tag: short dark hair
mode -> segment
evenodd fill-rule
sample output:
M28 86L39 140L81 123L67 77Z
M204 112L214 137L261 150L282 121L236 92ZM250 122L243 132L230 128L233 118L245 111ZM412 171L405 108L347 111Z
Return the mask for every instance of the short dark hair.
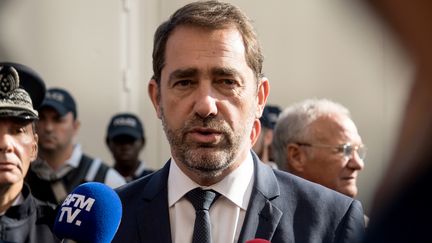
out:
M175 28L182 25L188 25L201 27L211 29L222 29L231 25L235 26L242 36L245 49L245 56L247 64L253 71L258 83L258 79L262 78L262 69L263 57L260 45L256 34L252 26L251 21L240 9L232 4L212 0L210 1L201 1L190 3L179 9L166 21L159 26L154 35L153 58L153 79L160 85L161 72L165 64L165 58L166 44L169 37Z

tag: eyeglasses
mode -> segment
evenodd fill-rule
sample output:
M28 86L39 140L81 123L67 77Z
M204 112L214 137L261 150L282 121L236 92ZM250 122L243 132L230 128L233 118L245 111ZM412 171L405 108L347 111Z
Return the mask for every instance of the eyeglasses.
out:
M367 150L365 146L363 145L352 145L348 143L347 144L337 145L336 146L332 145L317 144L303 143L296 143L297 145L302 146L312 147L323 148L328 148L333 149L335 153L336 152L342 154L347 158L351 158L353 154L353 152L356 152L360 159L363 160L365 159Z

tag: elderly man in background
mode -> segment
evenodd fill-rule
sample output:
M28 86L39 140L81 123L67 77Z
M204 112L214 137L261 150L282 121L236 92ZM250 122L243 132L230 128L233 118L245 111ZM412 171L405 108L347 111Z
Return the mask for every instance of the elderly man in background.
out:
M285 109L280 116L275 128L273 143L274 155L279 168L311 181L322 185L351 197L355 197L358 193L357 182L358 173L364 168L364 161L366 150L355 124L351 119L349 110L340 104L326 99L308 99L290 106Z

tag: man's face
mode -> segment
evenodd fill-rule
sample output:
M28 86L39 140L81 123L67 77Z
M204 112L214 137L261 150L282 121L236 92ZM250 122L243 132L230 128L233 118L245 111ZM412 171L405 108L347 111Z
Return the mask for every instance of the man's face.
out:
M115 164L120 163L126 166L130 167L135 166L139 159L139 155L142 149L144 144L142 139L138 139L128 135L120 135L108 140L108 146L115 160Z
M38 138L36 134L34 133L31 121L27 121L18 119L2 118L0 121L0 185L10 185L22 182L29 168L31 161L35 160L37 156L37 142Z
M39 145L41 150L46 151L60 151L73 144L73 139L76 134L78 130L79 125L78 121L74 120L72 112L70 112L65 115L61 117L58 112L51 108L46 107L39 112L40 118L37 124L37 132L39 136Z
M330 148L310 147L301 147L308 153L307 160L304 164L304 170L300 175L307 179L323 185L327 187L340 192L348 196L353 197L357 195L357 180L358 172L364 168L364 162L359 157L357 153L353 153L350 157L344 156L342 153ZM362 140L353 121L347 117L343 116L332 115L319 118L310 125L312 141L305 141L311 144L319 144L332 145L336 146L349 143L352 145L362 145Z
M188 26L178 26L169 37L166 48L166 62L161 75L160 87L158 88L155 79L149 83L149 92L170 144L172 154L181 169L187 173L190 172L202 178L210 178L235 168L244 160L251 147L251 132L254 125L254 121L261 113L268 94L268 81L263 78L257 90L257 82L253 72L246 62L245 53L242 37L235 28L227 28L216 30L209 30L201 28Z

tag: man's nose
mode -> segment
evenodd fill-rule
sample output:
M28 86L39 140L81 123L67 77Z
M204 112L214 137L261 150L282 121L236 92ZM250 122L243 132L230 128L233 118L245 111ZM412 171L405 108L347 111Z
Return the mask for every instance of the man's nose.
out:
M5 133L1 134L0 135L0 152L3 153L11 152L13 149L13 143L12 138L9 134Z
M196 92L197 92L194 103L194 110L196 114L203 118L216 115L218 111L217 104L218 99L215 96L215 92L211 87L210 85L201 85Z
M48 120L43 120L45 121L39 121L37 124L36 128L39 132L41 130L48 131L52 131L53 129L53 122Z
M360 155L357 150L354 150L351 155L349 159L349 163L348 165L352 168L356 170L362 170L364 167L364 160Z

